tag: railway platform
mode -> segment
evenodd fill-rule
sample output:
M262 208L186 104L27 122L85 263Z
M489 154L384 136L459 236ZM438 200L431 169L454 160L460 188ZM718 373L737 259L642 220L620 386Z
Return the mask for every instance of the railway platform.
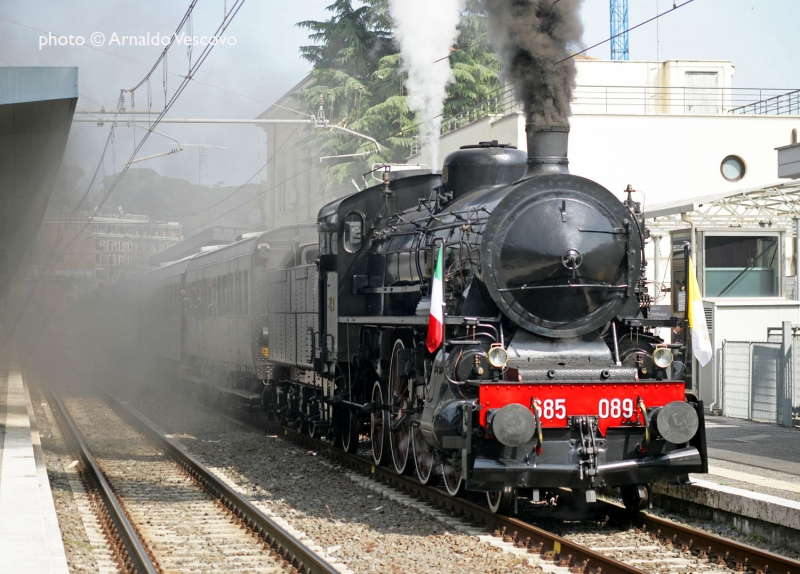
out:
M775 425L717 416L706 416L706 427L709 462L709 474L689 475L693 484L689 486L654 486L654 501L661 507L700 517L712 518L716 521L726 521L748 534L800 551L800 439L800 430Z
M17 363L13 360L0 362L0 572L23 572L31 574L55 573L68 574L68 566L47 472L28 391Z

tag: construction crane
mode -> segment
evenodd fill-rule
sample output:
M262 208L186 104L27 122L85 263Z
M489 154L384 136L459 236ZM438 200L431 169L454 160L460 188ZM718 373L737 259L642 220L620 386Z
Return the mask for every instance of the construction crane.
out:
M628 17L628 0L610 0L610 16L611 60L629 60Z

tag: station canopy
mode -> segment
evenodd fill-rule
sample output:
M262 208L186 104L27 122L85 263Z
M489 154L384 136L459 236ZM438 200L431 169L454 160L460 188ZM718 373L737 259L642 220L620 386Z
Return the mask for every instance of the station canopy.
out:
M674 230L689 227L692 223L697 227L726 229L737 228L769 228L786 230L794 233L796 226L794 219L800 218L800 180L793 180L786 182L745 190L726 192L649 206L645 206L644 215L647 227L654 233L664 233Z

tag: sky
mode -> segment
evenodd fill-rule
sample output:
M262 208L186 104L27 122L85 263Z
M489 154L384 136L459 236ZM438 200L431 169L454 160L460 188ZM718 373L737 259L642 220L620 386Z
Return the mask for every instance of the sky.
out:
M187 10L191 0L105 0L4 0L0 5L0 65L79 66L79 106L84 109L115 108L122 88L130 88L139 83L159 56L163 47L122 45L122 36L171 35ZM630 60L682 59L731 60L735 66L734 88L800 88L800 58L796 54L796 23L800 21L800 2L793 0L692 0L677 0L679 8L629 33ZM216 46L195 76L199 80L243 94L239 95L192 82L170 110L169 118L254 118L304 77L311 67L299 57L298 46L308 44L307 32L294 24L303 20L321 20L330 17L325 8L333 0L246 0L223 34L236 43ZM264 131L251 125L163 125L158 130L187 146L180 153L135 164L172 177L180 177L196 183L199 176L199 144L208 144L208 182L239 185L255 174L267 159ZM64 161L82 166L86 185L99 160L110 127L74 123ZM604 40L609 36L609 0L585 0L581 11L584 27L583 48ZM212 35L236 0L198 0L192 21L193 36ZM120 169L145 131L120 125L105 167L107 175ZM673 0L629 0L629 27L672 9ZM166 66L170 72L185 74L190 64L186 45L171 48ZM164 74L157 70L149 84L153 110L164 105ZM171 140L152 135L137 157L167 152L175 145ZM83 37L84 46L48 45L47 31L57 35ZM149 102L146 84L135 95L135 109L146 110ZM609 59L610 46L606 43L587 52L592 58ZM170 95L181 79L168 74L167 89ZM104 36L100 49L88 47L97 32ZM192 56L196 59L203 47L195 45ZM264 180L264 171L252 181Z

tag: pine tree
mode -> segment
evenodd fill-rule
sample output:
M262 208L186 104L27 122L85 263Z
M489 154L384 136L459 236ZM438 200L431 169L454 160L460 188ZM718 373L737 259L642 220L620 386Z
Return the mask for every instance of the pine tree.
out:
M308 140L324 156L365 154L360 156L331 160L325 180L326 192L352 191L352 181L363 184L362 175L371 169L371 165L385 163L403 163L408 155L419 120L407 108L401 54L393 42L387 0L363 0L363 5L355 9L353 0L337 0L327 8L333 17L325 21L306 21L296 24L310 31L309 38L315 44L301 47L302 57L312 64L315 83L299 95L308 113L315 113L322 97L327 121L377 139L382 147L378 153L373 142L337 130L322 130ZM488 41L488 28L480 0L469 0L461 23L459 40L449 58L457 81L449 87L445 114L483 103L491 93L499 88L499 61Z

